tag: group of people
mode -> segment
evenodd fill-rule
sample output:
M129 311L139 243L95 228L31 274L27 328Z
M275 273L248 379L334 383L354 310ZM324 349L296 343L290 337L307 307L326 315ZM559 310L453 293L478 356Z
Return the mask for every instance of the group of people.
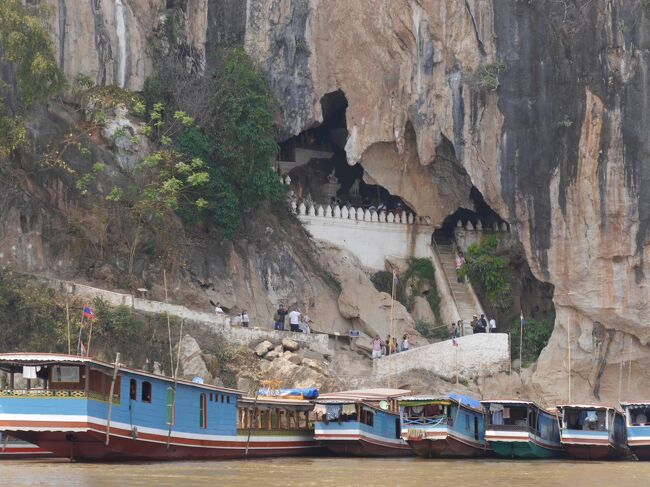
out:
M307 314L302 314L297 306L294 306L290 311L286 309L284 305L280 304L274 316L274 329L280 331L285 331L285 318L288 317L289 321L290 331L295 332L310 333L311 331L310 326L312 322Z
M373 340L372 345L372 358L374 359L409 350L410 347L408 334L404 334L399 343L395 336L388 335L385 341L382 341L378 334L377 334Z
M473 318L470 324L474 333L492 333L496 332L496 321L493 317L488 321L483 313L479 319L477 315L473 315Z
M249 327L250 323L250 319L248 314L247 309L242 309L241 314L240 312L239 320L242 327L247 328ZM215 306L215 314L220 315L225 314L225 313L219 302L217 302Z

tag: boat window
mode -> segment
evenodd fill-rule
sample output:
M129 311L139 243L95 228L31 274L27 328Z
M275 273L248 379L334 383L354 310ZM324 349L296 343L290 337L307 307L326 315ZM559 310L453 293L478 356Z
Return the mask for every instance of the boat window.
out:
M474 420L474 436L475 440L478 440L479 438L479 428L478 419L475 415Z
M143 381L142 383L141 396L141 400L144 402L151 403L152 401L152 390L151 383L147 381Z
M130 400L137 400L137 382L135 379L131 379L129 385L130 390L129 395Z
M466 431L470 431L470 419L469 415L466 414L464 415L465 419L465 427Z
M209 395L209 401L212 402L213 402L213 395L211 392Z
M207 429L207 407L206 394L202 393L199 398L200 400L199 410L200 414L199 423L200 428Z
M166 411L166 420L167 424L175 424L175 415L174 394L174 390L170 386L167 390Z
M223 403L224 403L224 396L222 393L220 396L220 402Z
M606 431L606 410L571 409L567 408L565 412L564 418L567 429L589 431Z
M650 425L650 406L643 406L641 407L634 407L629 409L629 416L631 425L636 426L643 426Z
M491 425L505 425L527 427L527 406L505 406L501 404L491 404L489 408L490 413L488 417Z
M226 396L226 400L227 404L230 404L230 396Z
M374 413L371 411L364 408L361 412L361 421L362 423L372 427L374 424Z

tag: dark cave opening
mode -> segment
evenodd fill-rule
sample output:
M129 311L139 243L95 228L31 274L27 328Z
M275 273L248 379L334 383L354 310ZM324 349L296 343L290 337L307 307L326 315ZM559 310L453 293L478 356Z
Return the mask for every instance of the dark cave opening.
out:
M409 208L400 198L392 194L382 186L369 184L363 180L364 170L361 164L348 165L345 149L348 136L346 113L349 102L341 89L326 94L320 99L323 121L318 125L302 132L298 135L280 143L280 149L275 168L283 179L288 175L291 182L291 187L298 199L309 201L319 204L325 204L336 201L339 206L346 205L357 207L379 207L380 203L390 210L399 206Z

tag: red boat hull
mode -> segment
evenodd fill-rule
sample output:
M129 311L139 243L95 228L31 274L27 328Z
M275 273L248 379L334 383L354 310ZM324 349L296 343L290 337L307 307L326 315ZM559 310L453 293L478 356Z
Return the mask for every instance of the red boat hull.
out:
M450 435L446 437L438 439L417 439L409 440L409 444L418 456L425 458L471 458L488 456L491 452L488 448L477 445L471 445Z
M614 460L624 458L627 454L626 450L622 448L617 448L610 444L597 445L577 444L565 443L563 445L569 456L576 459L585 460Z
M363 439L355 440L326 441L322 443L327 450L337 455L344 456L367 457L399 457L414 456L412 449L407 445L399 445L381 444Z
M150 441L111 435L109 445L105 444L105 434L93 431L71 433L61 432L23 432L11 433L16 437L36 444L43 449L52 452L55 456L68 458L79 461L133 461L198 460L223 459L235 459L286 456L312 455L321 451L316 441L285 441L251 442L246 452L246 439L222 446L170 444L168 449L166 442Z

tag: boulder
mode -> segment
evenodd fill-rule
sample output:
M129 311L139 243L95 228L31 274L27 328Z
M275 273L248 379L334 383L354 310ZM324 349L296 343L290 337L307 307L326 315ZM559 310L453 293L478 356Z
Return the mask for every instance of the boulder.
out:
M413 310L410 315L416 320L420 320L425 321L429 323L436 323L436 319L434 314L426 298L422 296L417 296L413 298Z
M213 376L208 370L199 345L195 339L189 335L185 335L182 340L180 354L180 363L179 368L181 377L191 381L194 377L198 377L202 379L207 383L213 383Z
M329 376L329 370L325 364L312 359L307 358L303 358L301 364L310 368L316 371L325 376Z
M281 353L274 349L274 350L269 351L264 357L266 359L271 361L274 360L280 356L281 356Z
M254 352L258 357L262 357L268 353L273 347L273 345L270 341L266 340L260 343L255 347Z
M282 347L286 350L294 352L298 350L299 348L299 343L296 341L286 337L282 339Z
M291 356L286 359L290 361L290 362L296 365L300 365L302 362L303 358L300 356L296 354L292 354Z

